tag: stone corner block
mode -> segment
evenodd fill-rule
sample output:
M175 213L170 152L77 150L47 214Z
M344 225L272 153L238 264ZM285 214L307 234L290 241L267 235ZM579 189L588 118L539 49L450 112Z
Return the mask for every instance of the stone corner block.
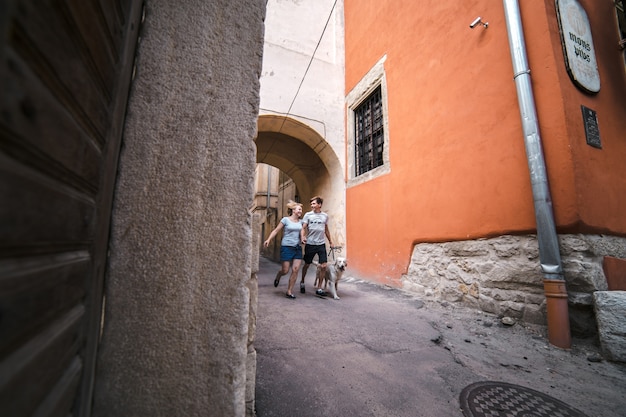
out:
M594 293L594 306L598 328L598 332L602 351L608 360L620 362L626 362L626 322L623 317L626 317L626 291L598 291Z

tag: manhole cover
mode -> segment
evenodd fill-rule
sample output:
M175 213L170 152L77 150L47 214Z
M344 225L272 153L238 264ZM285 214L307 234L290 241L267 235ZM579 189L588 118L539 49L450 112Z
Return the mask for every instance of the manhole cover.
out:
M460 405L465 417L586 417L583 413L556 399L534 390L524 387L501 382L486 381L472 384L463 389L460 395Z

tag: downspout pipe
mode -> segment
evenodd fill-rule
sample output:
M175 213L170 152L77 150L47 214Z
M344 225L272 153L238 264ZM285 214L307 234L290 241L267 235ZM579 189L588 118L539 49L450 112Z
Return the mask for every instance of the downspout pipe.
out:
M548 336L550 344L567 349L571 347L571 341L566 287L562 269L558 239L553 215L552 204L542 147L528 63L518 0L503 0L514 75L523 130L534 204L540 260L547 306Z

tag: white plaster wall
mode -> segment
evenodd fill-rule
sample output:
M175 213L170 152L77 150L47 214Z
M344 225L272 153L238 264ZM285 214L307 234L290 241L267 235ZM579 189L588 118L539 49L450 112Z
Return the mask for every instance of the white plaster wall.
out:
M334 8L335 0L304 1L300 0L268 0L267 7L266 25L262 76L260 80L260 114L286 114L312 128L329 143L340 161L342 168L345 168L344 121L344 41L343 0L337 0ZM327 20L329 24L324 31Z

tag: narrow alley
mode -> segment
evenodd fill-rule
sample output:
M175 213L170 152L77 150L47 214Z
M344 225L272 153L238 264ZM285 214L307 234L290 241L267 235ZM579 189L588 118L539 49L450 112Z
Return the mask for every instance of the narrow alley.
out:
M256 345L257 356L256 412L258 417L375 416L408 416L441 417L464 416L460 400L465 388L475 383L490 381L532 389L541 394L543 398L533 398L549 406L533 413L533 401L525 399L520 403L514 398L492 401L468 416L522 414L490 414L494 409L514 411L516 407L526 407L524 415L608 417L621 417L626 406L626 365L602 360L598 347L591 341L574 340L572 350L564 350L548 345L544 328L525 326L519 323L507 327L495 316L449 304L423 300L416 295L351 278L349 268L339 286L340 300L316 297L313 290L314 269L309 270L306 280L306 294L295 291L297 298L292 300L285 297L288 275L284 276L276 289L272 284L279 265L260 257L258 315Z

